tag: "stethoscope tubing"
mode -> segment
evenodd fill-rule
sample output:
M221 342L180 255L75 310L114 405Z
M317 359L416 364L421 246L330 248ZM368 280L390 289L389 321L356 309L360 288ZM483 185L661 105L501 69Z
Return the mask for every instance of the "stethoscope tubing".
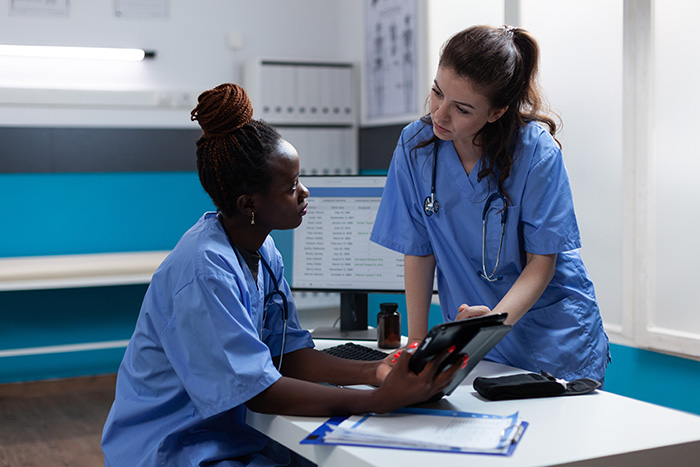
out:
M507 218L507 198L502 193L497 192L490 195L486 202L482 215L482 270L477 272L479 276L490 282L498 281L503 279L502 275L495 276L499 265L505 231L505 227ZM485 246L486 230L486 221L489 210L490 211L492 202L499 199L501 199L504 204L501 213L501 232L496 260L494 268L490 275L486 273L485 256L486 244Z
M507 219L508 198L499 191L490 195L485 204L482 214L482 270L477 272L478 275L489 282L495 282L503 279L502 275L496 276L500 260L505 232L505 227ZM490 211L492 203L499 199L503 201L503 207L501 211L501 232L495 266L491 274L487 274L485 261L486 253L486 221L489 210ZM439 204L435 198L436 190L437 163L438 151L438 140L433 145L433 154L430 195L425 198L424 203L424 212L429 217L438 212L439 208Z
M425 199L424 204L424 211L426 215L430 217L434 213L438 212L439 208L439 204L435 198L436 188L437 160L438 152L437 153L438 145L438 141L435 141L433 148L433 159L432 163L431 184L431 188L430 195Z
M282 315L283 327L281 349L277 370L281 372L283 358L286 340L286 336L288 319L288 301L286 295L279 289L279 282L275 276L269 264L259 250L258 255L260 256L260 260L264 268L268 273L273 283L274 289L266 295L263 300L263 309L262 326L264 327L267 312L266 303L276 295L280 296L282 303ZM238 254L237 248L235 245L227 235L230 244L234 252ZM260 331L260 338L262 341L262 328Z
M288 318L288 301L286 296L279 288L279 283L272 270L262 254L259 252L261 262L273 281L274 290L268 293L264 298L264 305L276 295L280 296L282 303L282 315L283 327L281 349L277 370L281 372L282 363L284 352L286 337ZM264 309L263 316L263 324L266 316L266 309Z

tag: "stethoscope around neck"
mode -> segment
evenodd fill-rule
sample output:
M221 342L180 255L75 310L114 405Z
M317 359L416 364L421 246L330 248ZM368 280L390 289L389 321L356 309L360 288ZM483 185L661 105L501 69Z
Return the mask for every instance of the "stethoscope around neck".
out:
M476 272L480 277L489 282L494 282L503 280L503 275L497 275L505 232L505 228L507 217L508 198L499 191L490 195L487 200L482 213L482 269ZM503 203L503 207L500 211L501 215L501 231L498 250L494 268L491 274L487 273L486 264L486 220L491 209L495 209L492 205L493 201L501 200ZM438 202L435 197L436 191L437 157L438 159L438 140L433 145L433 154L430 195L425 198L424 203L424 212L429 217L438 212L440 207Z
M282 302L282 308L281 312L283 324L281 350L278 365L278 371L281 371L282 363L284 352L286 338L288 315L288 301L286 295L279 289L279 283L270 266L262 254L258 251L261 262L268 273L273 283L274 289L265 295L263 302L263 327L266 318L267 308L265 305L276 296L279 296ZM262 329L261 331L261 340L262 338Z
M433 147L433 158L432 165L431 182L431 186L430 195L425 198L424 203L424 208L425 214L429 217L438 212L439 208L439 204L435 198L436 188L437 159L438 153L437 151L438 147L438 142L436 141Z
M276 295L280 297L282 304L281 314L283 323L282 341L280 355L277 370L281 372L282 362L284 353L286 337L288 317L288 300L285 294L279 289L279 282L275 276L273 271L269 264L260 251L258 250L258 256L260 257L260 261L272 280L274 288L264 296L263 303L263 309L262 326L263 328L266 318L267 312L267 308L266 304L276 296ZM225 227L223 232L225 233L230 245L236 254L240 254L238 249L225 232ZM259 336L262 341L262 327L259 335ZM219 217L219 219L223 228L223 223Z

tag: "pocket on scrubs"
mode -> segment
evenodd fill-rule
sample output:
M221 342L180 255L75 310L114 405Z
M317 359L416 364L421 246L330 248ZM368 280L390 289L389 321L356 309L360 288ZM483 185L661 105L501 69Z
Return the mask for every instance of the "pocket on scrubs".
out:
M594 344L585 318L587 311L584 304L572 295L562 300L548 306L528 311L515 325L512 333L521 348L524 357L529 354L530 361L527 369L539 371L544 370L559 378L568 379L573 379L585 376L585 369L591 364L593 357Z

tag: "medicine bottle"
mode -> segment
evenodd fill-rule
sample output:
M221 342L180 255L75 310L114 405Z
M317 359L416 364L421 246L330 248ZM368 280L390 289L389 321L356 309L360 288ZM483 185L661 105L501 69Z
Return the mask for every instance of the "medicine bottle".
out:
M377 316L377 344L379 348L399 348L401 343L400 322L400 316L397 303L380 303L380 311Z

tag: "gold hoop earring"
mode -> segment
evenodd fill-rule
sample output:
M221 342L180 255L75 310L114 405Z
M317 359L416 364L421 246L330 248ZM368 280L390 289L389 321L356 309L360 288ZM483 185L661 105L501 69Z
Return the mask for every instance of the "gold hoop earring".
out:
M255 217L254 212L251 212L251 225L255 225Z

